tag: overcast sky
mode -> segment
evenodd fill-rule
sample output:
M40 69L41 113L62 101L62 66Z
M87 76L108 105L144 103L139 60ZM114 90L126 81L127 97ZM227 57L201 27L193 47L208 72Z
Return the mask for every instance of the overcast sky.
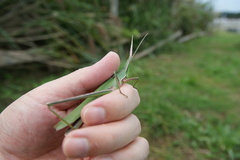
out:
M197 1L204 2L210 2L213 6L214 10L218 12L240 12L240 0L199 0Z

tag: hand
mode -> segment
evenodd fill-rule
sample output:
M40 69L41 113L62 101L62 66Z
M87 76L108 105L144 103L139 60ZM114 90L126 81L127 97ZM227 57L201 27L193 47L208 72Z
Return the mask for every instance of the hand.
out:
M142 160L146 158L148 154L148 142L143 138L137 136L140 134L141 128L140 123L137 117L131 113L137 106L140 100L137 90L125 83L121 88L122 92L128 96L128 99L116 90L93 101L86 105L81 112L81 116L84 123L84 127L73 131L64 136L66 128L56 132L53 127L59 120L53 113L48 110L46 103L86 93L94 90L117 70L120 62L119 58L116 53L111 52L97 63L91 66L76 71L68 75L40 86L27 93L8 106L0 115L0 157L9 160L33 159L40 160L64 160L70 158L81 159L96 159L100 160L106 158L117 160ZM64 116L80 103L80 101L72 101L53 106L61 116Z

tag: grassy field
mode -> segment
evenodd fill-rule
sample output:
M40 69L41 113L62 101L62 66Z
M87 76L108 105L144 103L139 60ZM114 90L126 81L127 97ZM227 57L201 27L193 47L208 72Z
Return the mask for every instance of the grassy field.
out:
M158 56L135 62L135 67L133 74L141 77L139 84L139 89L142 98L141 105L136 112L140 117L143 124L143 134L150 142L151 147L150 160L199 160L203 159L220 160L235 160L240 159L240 83L240 35L226 34L218 34L218 35L200 38L182 45L175 45L174 50L170 53L163 53Z
M163 51L161 54L133 62L130 69L133 76L139 76L140 80L137 86L141 96L141 104L135 112L139 117L142 123L143 131L142 135L146 137L150 143L150 151L149 160L240 160L240 154L240 82L240 35L222 33L219 34L200 38L184 44L176 44L172 46L172 50L167 52ZM32 76L27 72L14 71L10 70L0 70L1 77L0 98L0 107L4 107L23 93L32 88L46 81L53 79L58 76L65 74L65 72L53 76L51 72L47 74L45 72L41 74ZM45 67L39 69L45 70ZM46 77L41 79L38 77Z

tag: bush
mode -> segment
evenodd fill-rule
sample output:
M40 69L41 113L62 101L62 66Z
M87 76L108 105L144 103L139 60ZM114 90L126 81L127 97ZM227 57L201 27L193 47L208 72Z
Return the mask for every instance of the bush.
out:
M139 37L145 33L142 32L149 32L150 35L146 44L151 44L164 38L173 32L180 29L186 34L199 30L205 30L212 17L211 10L206 4L200 4L192 0L185 0L181 1L175 0L162 0L160 4L158 0L143 0L121 1L119 9L119 17L114 17L109 14L109 1L93 0L85 1L51 0L47 1L39 0L21 0L23 1L13 0L12 1L4 0L0 1L0 21L1 25L0 30L0 48L6 50L22 50L38 54L45 54L55 59L63 59L67 60L71 63L76 64L96 61L110 50L120 51L130 39L131 35ZM126 47L130 48L128 42Z
M193 32L200 31L204 31L208 29L208 24L213 21L214 16L212 10L212 9L208 3L204 3L204 4L196 2L193 0L183 0L181 1L176 1L174 5L173 17L174 21L173 21L175 29L181 29L183 32L183 34L189 34Z

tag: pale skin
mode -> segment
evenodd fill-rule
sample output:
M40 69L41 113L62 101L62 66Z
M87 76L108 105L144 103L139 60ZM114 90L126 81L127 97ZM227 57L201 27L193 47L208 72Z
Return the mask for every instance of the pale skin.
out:
M68 75L40 86L27 93L8 106L0 115L0 158L4 160L65 160L69 159L82 160L124 160L145 160L149 151L149 145L146 139L139 137L141 131L141 127L139 119L131 113L138 105L140 101L138 91L130 85L125 84L121 87L121 91L129 97L127 98L119 93L118 89L93 101L86 105L82 110L81 115L84 125L82 128L75 130L64 136L66 129L55 131L54 126L59 120L53 113L48 110L46 103L86 93L94 90L107 79L118 69L120 62L118 55L111 51L107 56L92 66L80 69ZM82 100L78 100L55 105L54 108L61 116L65 116L69 112Z

